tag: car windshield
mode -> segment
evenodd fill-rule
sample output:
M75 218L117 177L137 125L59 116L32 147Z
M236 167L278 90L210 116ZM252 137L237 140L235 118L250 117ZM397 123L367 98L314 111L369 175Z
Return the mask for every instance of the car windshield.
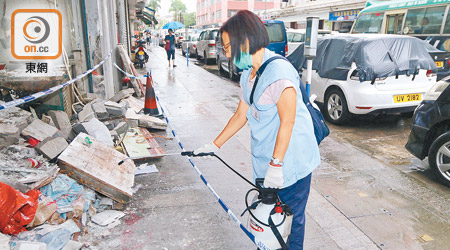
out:
M356 21L353 29L352 33L380 33L384 15L384 13L372 13L368 14L361 14Z
M267 23L265 24L269 37L270 43L276 43L285 41L285 30L282 24L280 23Z

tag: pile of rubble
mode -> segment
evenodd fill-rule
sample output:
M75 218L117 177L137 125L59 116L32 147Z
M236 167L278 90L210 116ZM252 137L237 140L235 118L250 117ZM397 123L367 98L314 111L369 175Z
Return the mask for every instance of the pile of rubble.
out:
M69 249L90 249L89 243L79 241L81 236L91 231L114 227L120 224L120 218L126 215L121 211L137 189L134 185L134 175L150 172L147 165L143 168L136 168L133 160L125 160L119 166L119 162L131 156L133 149L124 145L139 136L148 140L147 128L165 130L167 125L163 120L142 114L144 102L132 96L134 89L125 89L107 101L93 95L86 105L77 104L73 108L78 112L70 120L65 112L52 110L38 118L34 113L15 107L0 111L0 232L0 249L40 250Z

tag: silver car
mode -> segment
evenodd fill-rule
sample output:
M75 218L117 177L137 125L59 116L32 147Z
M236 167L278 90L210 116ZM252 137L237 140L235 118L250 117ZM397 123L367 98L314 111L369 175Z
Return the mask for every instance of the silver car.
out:
M182 55L185 56L187 52L187 48L189 48L189 56L196 56L196 51L199 34L189 34L187 39L183 41L182 46L181 44L182 51Z
M205 64L208 64L213 61L215 62L216 60L216 39L219 29L217 28L209 28L211 29L206 29L201 32L197 43L197 48L196 50L197 54L197 59L203 59Z

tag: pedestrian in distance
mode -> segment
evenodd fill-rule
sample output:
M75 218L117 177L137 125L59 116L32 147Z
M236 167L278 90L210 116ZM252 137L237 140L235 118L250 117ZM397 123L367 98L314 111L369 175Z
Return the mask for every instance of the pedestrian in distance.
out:
M166 43L165 48L167 55L167 56L169 63L169 68L171 64L170 62L172 58L172 63L173 67L176 67L174 60L175 60L175 37L174 33L172 29L170 29L168 30L169 34L165 36L165 39L164 39Z
M212 152L217 153L220 148L248 122L251 129L251 148L253 171L253 178L264 178L264 188L279 188L278 193L280 200L289 206L293 213L293 222L288 245L290 250L303 249L305 226L305 209L310 190L311 176L312 171L320 164L320 155L311 116L303 101L299 87L300 79L297 71L290 63L284 60L275 60L269 63L261 75L255 88L252 102L250 101L257 71L264 62L276 54L266 48L269 44L269 38L266 28L258 16L248 10L242 10L228 20L221 28L219 32L226 55L237 67L243 70L240 80L241 98L236 111L230 119L225 127L212 143L203 146L194 151L195 154Z

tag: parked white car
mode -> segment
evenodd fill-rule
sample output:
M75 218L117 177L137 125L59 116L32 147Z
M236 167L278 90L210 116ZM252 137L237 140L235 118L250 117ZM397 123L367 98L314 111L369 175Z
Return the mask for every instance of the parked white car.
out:
M218 34L219 29L217 28L209 28L211 29L206 29L201 32L197 43L197 59L203 59L205 64L208 64L213 61L215 62L216 60L216 38Z
M338 124L343 124L351 118L351 114L368 114L383 113L387 112L392 113L410 113L419 105L425 94L436 82L436 75L426 70L419 70L413 81L413 76L399 75L397 79L393 76L375 80L373 85L371 81L360 82L358 76L356 69L354 62L346 80L338 80L326 78L321 78L316 71L313 71L311 83L311 93L317 96L316 101L323 104L323 112L325 116L331 123ZM302 76L302 81L306 83L306 71Z
M323 104L322 111L327 120L335 124L344 124L354 115L368 114L399 113L411 114L420 103L427 92L436 82L436 73L437 68L430 54L438 50L418 38L408 36L376 34L366 34L364 35L335 35L322 37L318 40L317 55L314 59L310 93L317 96L316 102ZM287 59L301 72L302 82L306 83L307 73L305 69L307 59L302 52L305 45L300 45L296 53L291 54Z
M189 56L196 56L196 50L199 34L189 34L187 39L184 40L182 44L182 55L185 56L187 52L187 48L189 48Z

